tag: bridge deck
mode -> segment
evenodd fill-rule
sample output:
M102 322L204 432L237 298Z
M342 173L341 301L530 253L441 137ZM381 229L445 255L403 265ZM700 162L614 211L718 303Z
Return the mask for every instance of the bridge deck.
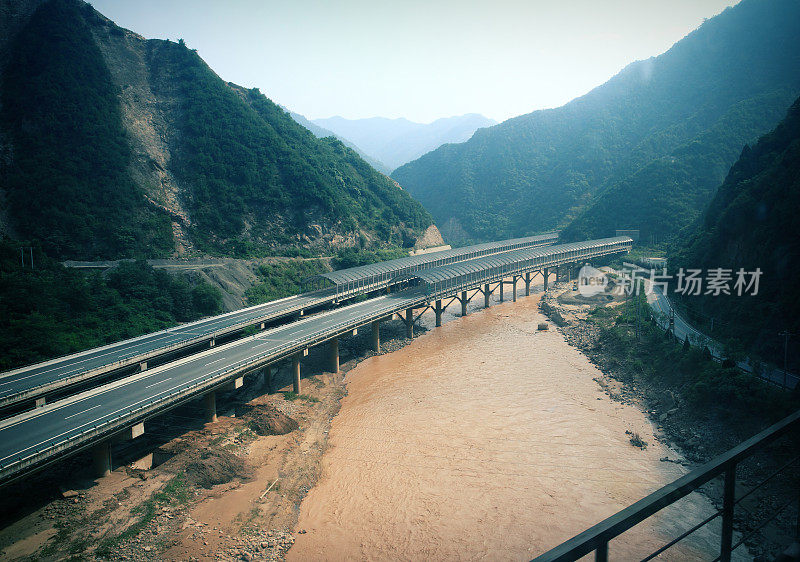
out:
M631 250L632 240L627 237L609 238L550 246L545 248L526 248L440 267L420 272L415 275L429 298L434 298L466 289L480 283L494 282L503 278L517 275L534 270L553 266L581 259L590 256L594 257Z
M431 300L423 287L413 287L406 290L358 303L275 328L144 372L19 415L0 422L0 483L15 478L18 474L94 443L191 398L197 397L236 378L370 323L401 311L426 306ZM507 258L508 271L516 273L535 268L577 262L612 253L627 252L629 245L618 241L592 241L575 245L563 245L541 250L540 261L532 261L526 252ZM469 281L474 287L498 276L496 267L485 267L482 275L474 275Z
M331 288L317 290L187 324L151 334L74 354L0 374L0 407L5 407L27 400L133 365L237 331L248 326L289 316L303 310L328 304L352 296L388 286L398 273L476 257L522 247L550 244L559 236L557 232L525 238L507 240L405 258L337 271L326 275L334 279L348 279L347 288L337 291ZM385 272L380 278L374 276L376 271Z
M0 374L0 406L6 406L24 400L29 400L46 393L131 365L135 365L154 357L225 335L255 323L271 321L310 308L332 302L335 297L329 293L307 293L182 325L109 345Z
M340 298L364 290L374 290L387 286L396 279L415 274L422 271L454 263L458 263L520 249L546 246L554 243L559 237L558 231L545 234L482 244L408 257L321 274L311 280L324 281L335 289Z

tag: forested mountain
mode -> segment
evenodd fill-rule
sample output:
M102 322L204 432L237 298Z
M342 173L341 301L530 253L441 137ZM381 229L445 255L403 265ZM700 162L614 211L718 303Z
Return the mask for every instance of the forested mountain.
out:
M688 296L682 299L691 318L708 332L714 317L714 335L719 334L748 343L754 351L781 363L784 341L778 332L787 331L795 336L790 339L790 355L796 370L800 360L797 353L800 348L796 334L800 333L800 301L797 297L797 288L800 284L800 131L800 98L775 130L764 136L752 148L746 145L711 202L694 234L674 259L673 274L678 267L707 270L719 268L732 270L731 294ZM746 272L761 270L757 295L738 296L734 286L740 267Z
M465 115L439 119L428 124L416 123L403 118L389 119L380 117L350 120L338 116L325 119L316 119L311 122L316 125L332 131L341 138L348 139L371 157L383 163L392 170L444 144L467 141L477 129L493 125L497 122L478 114Z
M318 138L335 137L348 147L356 151L359 155L374 168L384 174L390 174L392 169L382 162L369 156L355 144L342 136L337 135L333 132L318 125L309 120L304 116L295 112L289 112L291 117L298 123L310 131Z
M394 182L373 169L354 152L335 139L318 139L256 89L246 90L223 81L182 41L147 40L114 24L81 0L51 0L41 3L29 18L16 17L15 38L0 53L1 72L0 145L2 184L0 221L7 232L24 239L39 240L48 255L61 258L108 258L163 255L190 249L240 256L280 252L300 245L319 253L350 246L411 246L433 224L430 215Z
M795 0L745 0L706 22L659 57L633 63L603 85L557 109L537 111L479 131L466 143L444 146L394 171L392 177L428 208L449 241L499 238L566 226L565 239L611 235L615 228L641 228L643 238L669 236L695 221L743 147L774 127L800 92L800 3Z

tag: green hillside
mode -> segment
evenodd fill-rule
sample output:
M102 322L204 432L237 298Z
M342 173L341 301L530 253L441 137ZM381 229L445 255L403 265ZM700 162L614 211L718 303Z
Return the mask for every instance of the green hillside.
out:
M6 350L0 358L0 372L23 365L29 364L134 337L220 312L223 305L220 290L196 278L191 282L161 270L155 270L145 262L124 262L106 274L94 271L86 272L65 267L47 256L40 247L24 247L25 262L21 260L21 243L0 237L0 331L0 343ZM33 268L29 259L32 252Z
M357 232L361 229L376 233L382 241L400 246L413 244L413 238L404 240L411 232L425 230L432 222L430 216L419 204L339 141L331 138L319 139L292 119L290 115L255 89L244 90L221 81L194 52L181 44L159 42L153 45L150 65L159 73L167 72L179 89L183 117L178 124L182 140L178 146L176 174L193 189L190 209L195 221L194 236L206 250L223 249L228 255L252 254L250 246L265 242L291 244L310 222L341 232Z
M1 170L14 228L23 237L39 240L47 254L80 258L110 258L165 254L174 248L168 215L147 204L142 191L128 175L130 150L117 99L118 92L84 18L91 8L73 1L52 1L41 5L11 47L11 57L3 75L1 125L11 139L13 160Z
M800 125L800 98L776 129L763 137L751 148L746 146L710 204L694 234L674 259L674 267L709 269L723 267L737 272L740 267L749 272L760 268L762 272L757 296L721 295L707 295L684 297L681 301L691 319L708 333L714 318L714 331L711 335L746 342L751 350L782 365L784 341L779 332L786 330L796 335L790 341L790 359L796 371L800 362L797 352L800 348L796 334L800 333L800 301L795 290L800 284Z
M180 229L189 239L181 243L204 253L239 256L279 254L299 246L326 253L351 245L410 247L433 221L426 210L393 182L370 167L354 151L331 139L318 139L257 90L245 90L223 81L182 41L145 40L113 24L80 0L49 0L39 8L10 49L10 60L3 77L1 131L10 139L13 162L3 168L12 233L40 242L47 253L55 257L84 259L166 255L176 248L173 232ZM153 121L163 128L142 135L141 126ZM150 139L155 135L163 139L163 145Z
M391 175L430 211L446 237L460 233L464 239L488 239L521 235L557 227L566 227L565 238L612 235L615 228L640 227L643 236L669 236L695 219L744 145L775 126L800 90L800 4L791 0L746 0L709 20L662 55L630 65L606 83L560 108L534 112L477 132L467 143L444 146L397 170Z

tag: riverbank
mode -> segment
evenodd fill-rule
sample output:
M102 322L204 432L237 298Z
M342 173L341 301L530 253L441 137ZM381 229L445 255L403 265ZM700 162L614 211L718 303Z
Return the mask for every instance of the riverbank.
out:
M637 339L634 315L625 316L625 303L599 307L599 301L576 306L566 286L547 294L541 305L548 315L559 320L559 330L568 342L582 351L604 374L598 381L614 400L634 405L647 414L664 443L681 453L686 467L699 466L742 442L796 409L788 394L775 387L703 357L700 351L689 349L669 339L641 313ZM791 473L774 478L768 485L749 496L736 511L736 528L744 534L752 533L788 499L796 494L796 484ZM792 542L796 513L791 507L745 543L756 560L770 560ZM737 472L737 496L743 495L794 454L785 441L739 465ZM721 507L722 482L714 481L703 487L703 491L717 507Z

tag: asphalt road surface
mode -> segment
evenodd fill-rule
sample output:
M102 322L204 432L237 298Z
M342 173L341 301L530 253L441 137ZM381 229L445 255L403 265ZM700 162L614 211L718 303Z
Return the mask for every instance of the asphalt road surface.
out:
M186 345L194 341L200 341L225 332L240 324L271 320L301 309L321 304L334 298L312 293L307 293L186 324L117 343L23 368L0 375L0 403L12 401L14 396L42 387L46 387L63 380L74 378L93 371L100 373L107 372L127 364L135 363L151 354L156 354Z
M58 446L107 421L119 418L143 405L168 399L194 383L210 380L254 360L285 355L287 349L302 349L304 343L314 340L317 335L334 334L344 326L356 326L360 320L378 318L423 300L418 291L408 291L376 298L265 331L260 334L208 350L204 352L74 396L0 422L0 471L4 472L14 464L38 452Z
M724 359L725 355L723 345L695 329L676 313L674 317L674 335L680 340L685 340L688 334L690 344L707 346L712 356L718 360ZM649 304L659 318L659 322L665 330L668 326L671 304L668 298L658 286L654 286L653 290L648 297ZM759 373L760 377L778 386L784 386L790 389L794 389L800 379L792 373L785 373L780 369L764 365ZM753 367L748 359L737 362L737 366L745 372L752 373Z

